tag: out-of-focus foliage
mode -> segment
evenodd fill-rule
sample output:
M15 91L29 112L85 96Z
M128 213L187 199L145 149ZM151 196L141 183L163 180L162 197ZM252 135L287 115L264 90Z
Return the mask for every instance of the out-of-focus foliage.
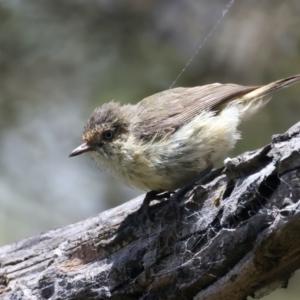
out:
M127 200L139 192L128 189L98 170L87 156L68 159L69 152L80 143L82 129L92 110L102 103L113 99L123 102L136 102L144 97L169 87L221 17L228 1L214 0L143 1L103 0L86 1L74 0L10 0L0 2L0 206L0 243L5 244L40 231L64 225L94 215L103 210ZM261 84L300 72L300 0L282 1L278 0L252 1L241 0L235 2L222 21L174 86L192 86L215 82L234 82L242 84ZM300 85L278 92L273 102L242 127L243 140L238 143L234 154L259 147L269 142L272 134L282 132L300 119Z

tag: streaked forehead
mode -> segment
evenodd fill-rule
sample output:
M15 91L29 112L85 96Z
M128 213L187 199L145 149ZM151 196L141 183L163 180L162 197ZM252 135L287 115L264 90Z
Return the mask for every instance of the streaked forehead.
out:
M100 125L98 125L91 128L86 128L84 129L83 138L82 136L83 141L84 141L89 144L92 144L100 142L102 138L102 134L104 130L104 126Z

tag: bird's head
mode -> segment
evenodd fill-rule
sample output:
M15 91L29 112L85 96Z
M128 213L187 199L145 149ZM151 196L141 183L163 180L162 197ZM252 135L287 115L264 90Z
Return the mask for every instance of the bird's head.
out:
M115 150L116 152L120 146L120 142L124 141L128 136L128 130L129 124L128 119L119 103L113 102L109 102L100 107L95 109L87 123L84 129L82 138L84 143L82 144L71 152L70 157L76 156L86 152L93 152L90 154L95 154L96 151L99 154L104 158L109 158L109 156L114 154Z

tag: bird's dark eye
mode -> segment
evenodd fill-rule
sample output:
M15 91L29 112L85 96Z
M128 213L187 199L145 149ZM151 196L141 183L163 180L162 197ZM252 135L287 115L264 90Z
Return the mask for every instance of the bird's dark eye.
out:
M108 130L104 132L103 137L107 140L111 140L114 136L114 132L110 130Z

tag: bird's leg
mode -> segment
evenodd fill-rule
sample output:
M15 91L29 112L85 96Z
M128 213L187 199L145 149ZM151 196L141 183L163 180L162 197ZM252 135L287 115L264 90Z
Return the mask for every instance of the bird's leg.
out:
M145 197L141 206L139 209L136 213L136 217L137 219L140 215L142 220L148 219L151 220L149 212L149 206L151 201L156 200L161 200L165 198L170 198L171 194L170 192L166 192L156 191L153 190L146 193Z
M142 219L143 222L146 219L152 220L149 213L149 205L151 201L156 200L161 200L166 198L170 198L170 206L176 215L177 221L180 219L180 215L179 202L181 199L196 183L201 184L206 181L208 181L216 177L222 172L224 168L212 170L213 166L213 163L208 163L206 169L202 171L189 182L174 193L172 192L150 191L146 193L145 197L141 206L136 213L136 219Z

